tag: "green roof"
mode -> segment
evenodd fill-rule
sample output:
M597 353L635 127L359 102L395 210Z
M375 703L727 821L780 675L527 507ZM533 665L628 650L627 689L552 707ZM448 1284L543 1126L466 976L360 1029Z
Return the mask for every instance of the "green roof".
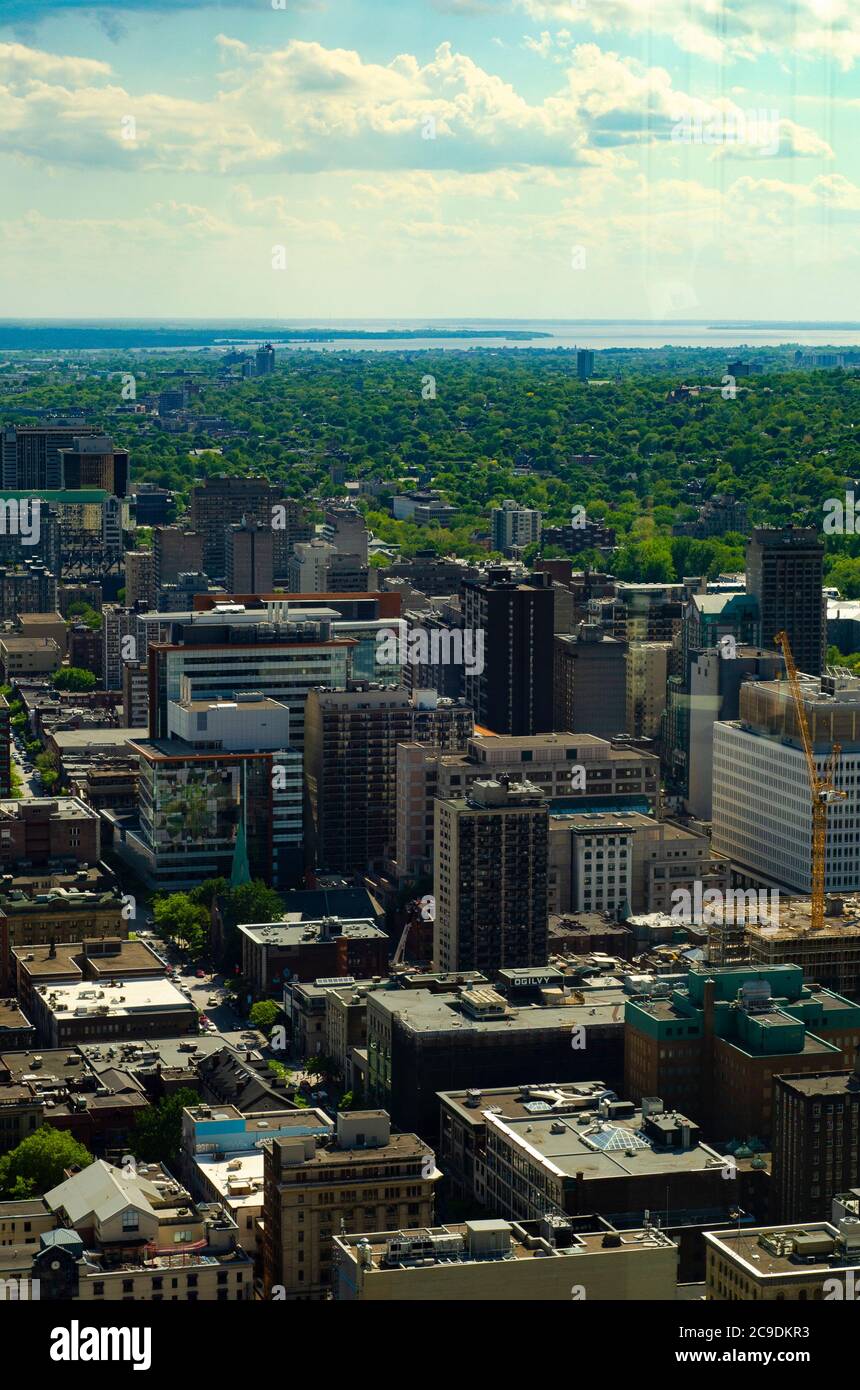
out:
M46 489L34 491L22 490L5 490L0 490L0 500L32 500L37 497L49 503L72 505L81 505L91 503L102 503L108 495L107 491L103 489L65 490L56 490Z

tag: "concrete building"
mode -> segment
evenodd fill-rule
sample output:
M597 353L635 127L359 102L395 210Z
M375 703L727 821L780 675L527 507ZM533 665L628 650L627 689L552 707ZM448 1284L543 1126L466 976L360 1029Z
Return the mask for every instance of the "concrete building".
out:
M28 613L18 615L16 623L17 634L25 638L52 638L57 644L63 659L67 654L68 627L61 613L55 611L47 613Z
M490 509L490 516L492 549L507 555L528 545L540 541L542 513L537 509L521 507L513 500L507 498L500 507Z
M82 1042L182 1035L197 1033L199 1016L194 1004L167 978L142 978L117 981L64 983L33 994L33 1022L40 1040L45 1046L57 1048Z
M804 894L811 893L812 808L807 767L788 680L748 681L741 687L739 720L713 725L713 846L750 878ZM823 774L834 742L842 748L834 784L847 794L828 808L825 886L830 893L851 893L860 890L860 767L860 678L828 676L806 678L800 683L818 771Z
M145 661L126 661L122 665L123 721L127 728L139 728L148 726L149 712L149 695L148 666Z
M805 983L816 982L840 994L853 998L860 994L860 899L829 898L825 900L825 917L822 929L812 930L810 924L810 899L783 899L779 901L776 919L765 925L747 924L746 941L750 960L757 968L766 969L776 965L792 964L801 966Z
M627 722L625 656L625 643L606 633L594 623L582 623L575 635L556 635L554 639L554 727L610 738L625 731Z
M659 734L666 703L667 682L671 644L667 642L639 642L628 645L625 658L626 730L631 736L654 738Z
M622 913L672 913L674 892L681 888L692 894L698 882L703 892L714 889L724 892L731 885L730 862L712 851L706 834L635 812L569 811L549 813L549 911L559 913L605 912L615 915Z
M826 602L823 595L824 541L816 529L787 526L783 528L754 528L747 545L746 562L746 590L758 601L760 621L760 646L772 646L775 634L784 630L788 634L797 670L816 677L823 671L826 643Z
M102 670L104 689L119 692L122 688L122 670L124 662L131 660L136 663L142 657L137 648L137 614L133 609L115 604L105 604L102 608L102 631L103 647Z
M226 586L229 593L244 593L259 594L271 592L274 586L274 534L271 525L263 525L255 521L243 520L240 524L229 526L225 543L226 557Z
M25 614L52 612L57 608L57 579L46 565L36 560L28 559L18 566L0 565L0 621L7 621Z
M314 689L308 693L305 714L304 781L309 810L308 849L312 861L330 872L349 873L382 866L396 851L398 744L418 740L445 751L460 749L474 729L473 711L462 703L438 699L434 691L417 691L411 695L400 686L377 687L366 682L349 682L347 690Z
M159 526L153 530L153 581L156 592L164 585L176 583L180 572L204 570L205 537L198 531L177 526Z
M390 1229L431 1224L433 1216L435 1182L441 1177L431 1151L414 1133L392 1134L388 1115L379 1109L338 1114L336 1135L330 1140L314 1135L275 1138L264 1144L264 1224L263 1261L265 1297L324 1299L333 1286L333 1238L342 1232L378 1224Z
M125 571L125 602L128 607L135 608L140 604L145 604L147 608L154 608L156 601L156 592L154 554L152 550L127 550L124 557Z
M707 1254L706 1299L710 1301L807 1301L841 1298L854 1300L860 1277L860 1223L855 1216L841 1220L838 1226L825 1221L804 1222L801 1226L773 1226L749 1228L736 1232L706 1232Z
M492 978L500 967L540 966L546 963L548 806L539 789L530 783L475 781L466 799L436 800L434 879L435 906L434 961L438 970L479 970Z
M0 638L0 668L4 684L12 684L26 676L49 676L59 669L62 662L62 656L57 642L52 637L28 637L13 635L5 635Z
M620 1234L598 1216L577 1221L551 1216L539 1222L510 1223L494 1218L433 1227L334 1237L337 1301L517 1301L626 1300L673 1301L676 1295L678 1249L672 1240L655 1227Z
M101 435L99 430L75 421L58 419L45 426L26 426L4 425L0 439L0 458L2 462L2 488L7 489L20 489L33 492L45 489L62 489L61 450L74 448L77 439Z
M660 795L658 758L625 745L613 745L592 735L561 732L517 737L502 737L478 732L465 741L464 752L443 753L419 743L401 743L397 748L396 827L396 871L399 879L420 877L432 871L434 839L434 799L449 799L466 795L475 781L508 777L515 781L525 779L537 786L550 805L550 815L585 808L618 812L655 810Z
M774 1081L774 1129L772 1147L771 1213L778 1222L800 1222L825 1220L830 1216L834 1197L860 1184L860 1077L855 1070L777 1076Z

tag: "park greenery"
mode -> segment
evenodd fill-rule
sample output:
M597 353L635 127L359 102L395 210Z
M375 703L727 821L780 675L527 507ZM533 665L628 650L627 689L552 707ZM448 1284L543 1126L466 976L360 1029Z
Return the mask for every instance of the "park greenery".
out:
M277 921L283 916L284 908L280 895L259 879L232 888L225 878L209 880L189 891L154 895L153 912L157 928L164 937L186 950L196 960L208 955L211 917L214 903L221 915L224 932L225 949L216 963L221 970L234 970L241 960L241 941L237 930L238 924Z

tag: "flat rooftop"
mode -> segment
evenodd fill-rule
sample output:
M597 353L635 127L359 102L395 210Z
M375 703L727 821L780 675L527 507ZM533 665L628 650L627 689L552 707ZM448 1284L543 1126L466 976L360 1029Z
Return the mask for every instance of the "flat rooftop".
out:
M655 1147L641 1130L641 1110L627 1117L600 1117L595 1114L576 1117L530 1116L506 1119L487 1113L488 1135L496 1130L556 1176L562 1178L575 1178L580 1172L586 1181L641 1176L657 1177L682 1172L702 1172L724 1166L725 1158L706 1145L693 1142L689 1148Z
M420 1259L421 1268L431 1264L455 1264L526 1260L538 1258L575 1258L585 1253L598 1253L611 1256L629 1252L674 1248L673 1243L665 1234L655 1228L615 1231L607 1224L605 1228L585 1231L576 1229L570 1234L570 1246L553 1245L538 1235L540 1222L517 1223L500 1220L477 1220L438 1226L388 1232L341 1234L335 1240L355 1258L359 1242L370 1244L372 1264L367 1273L412 1267L408 1256L392 1258L389 1252L390 1242L422 1241L437 1246L436 1253ZM474 1252L470 1250L470 1239L473 1232L477 1238L491 1236L491 1243L483 1248L479 1244ZM574 1226L582 1226L582 1221L575 1219Z
M4 817L24 822L50 818L72 820L77 819L98 820L98 813L78 798L68 797L51 797L16 800L9 799L0 801L0 818ZM81 731L82 737L90 739L90 731Z
M33 1027L21 1010L15 998L0 999L0 1030L15 1030Z
M547 1030L578 1025L614 1025L621 1032L624 1027L624 1005L628 997L620 986L590 991L586 1000L570 994L568 1003L508 1005L503 1017L473 1018L463 1007L463 993L435 994L427 990L417 989L406 994L396 991L374 991L370 997L375 1005L399 1017L401 1024L412 1031L424 1034L472 1030L493 1032Z
M53 951L49 943L15 948L13 953L25 967L28 973L35 979L48 978L52 975L75 974L83 978L84 966L94 977L113 979L121 977L124 971L151 971L154 976L167 973L165 962L143 942L122 940L119 944L120 950L105 954L97 954L84 957L84 947L81 942L55 944Z
M749 1275L758 1280L774 1279L783 1282L787 1276L794 1276L803 1283L817 1273L845 1273L849 1270L860 1270L860 1245L845 1255L836 1246L839 1231L828 1222L809 1222L791 1226L748 1228L740 1231L705 1232L705 1240L733 1263L741 1265Z
M227 1044L220 1034L204 1033L165 1039L129 1040L118 1039L114 1042L78 1043L77 1049L95 1071L100 1073L119 1066L132 1071L161 1064L164 1069L194 1070L197 1061L221 1050Z
M304 920L289 922L265 924L241 924L238 931L257 945L288 947L313 946L342 937L389 940L387 934L368 919L356 920L330 919L335 923L327 935L323 928L323 923Z
M553 1113L574 1114L594 1106L597 1098L608 1090L602 1081L581 1082L548 1083L522 1086L481 1089L476 1088L437 1093L441 1102L449 1109L455 1111L460 1119L478 1127L485 1125L485 1112L491 1112L505 1119L529 1119L543 1107L549 1106Z
M165 978L155 977L140 979L124 979L111 986L100 986L97 981L82 981L49 987L40 996L49 1012L59 1019L102 1015L119 1017L149 1012L189 1012L196 1017L197 1009L172 982Z

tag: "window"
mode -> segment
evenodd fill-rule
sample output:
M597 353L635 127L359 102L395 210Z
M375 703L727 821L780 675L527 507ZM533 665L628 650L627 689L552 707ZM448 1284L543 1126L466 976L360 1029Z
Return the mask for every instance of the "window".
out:
M123 1232L137 1232L139 1229L139 1214L135 1209L127 1208L122 1212L122 1228Z

